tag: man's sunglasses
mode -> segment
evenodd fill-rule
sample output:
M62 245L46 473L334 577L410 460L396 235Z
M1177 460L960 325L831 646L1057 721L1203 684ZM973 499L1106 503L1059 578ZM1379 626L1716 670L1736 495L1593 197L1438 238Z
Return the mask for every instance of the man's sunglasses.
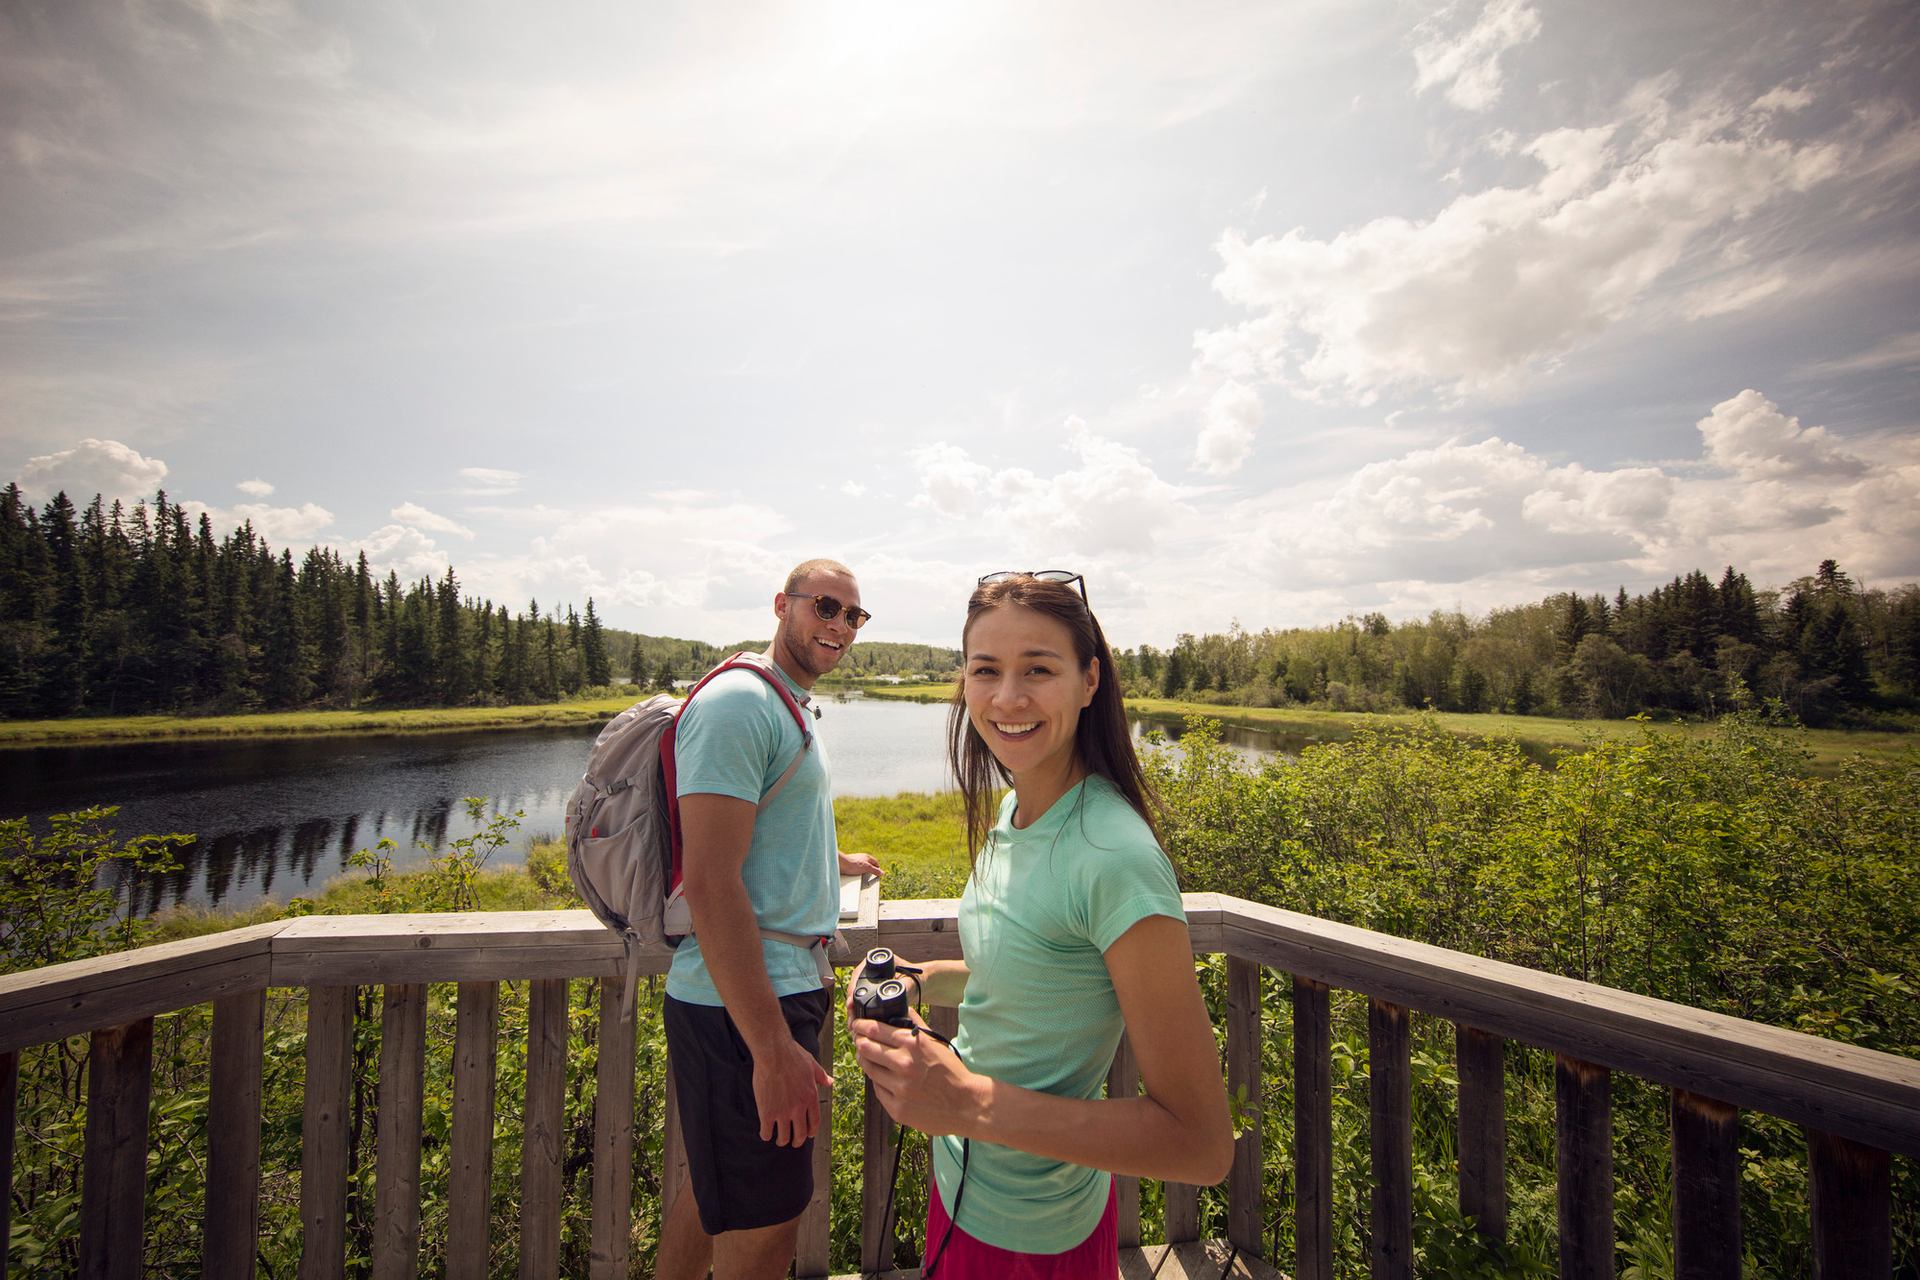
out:
M1083 575L1074 572L1055 569L1036 571L1003 571L987 574L977 580L977 586L988 586L1020 578L1029 578L1044 582L1076 585L1085 605L1089 603Z
M810 599L817 616L823 621L831 621L845 613L847 625L857 632L872 616L869 612L856 606L844 605L837 598L822 594L807 595L802 593L782 592L787 598Z

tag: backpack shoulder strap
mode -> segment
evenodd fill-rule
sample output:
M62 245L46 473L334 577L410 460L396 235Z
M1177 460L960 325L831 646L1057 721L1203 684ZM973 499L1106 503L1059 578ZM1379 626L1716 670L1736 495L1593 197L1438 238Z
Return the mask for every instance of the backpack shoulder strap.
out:
M763 795L756 810L763 811L794 776L813 744L813 733L805 711L765 655L742 651L732 655L714 667L690 688L675 717L683 715L697 693L713 678L728 670L748 670L759 676L778 696L788 711L801 735L803 743L781 775Z

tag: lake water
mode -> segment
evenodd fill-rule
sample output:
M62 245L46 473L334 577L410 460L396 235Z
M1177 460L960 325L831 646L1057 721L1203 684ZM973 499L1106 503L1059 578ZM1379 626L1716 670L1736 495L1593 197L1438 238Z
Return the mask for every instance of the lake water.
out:
M578 780L598 726L223 743L170 743L0 752L0 817L28 816L40 830L47 815L99 804L120 804L116 827L124 835L177 832L197 835L196 843L180 853L180 871L127 886L142 914L180 902L233 908L306 894L345 871L349 856L387 836L396 841L395 864L404 867L425 860L420 844L435 848L475 830L460 799L487 796L489 813L524 811L515 842L496 856L500 862L519 862L532 839L562 833L564 801ZM836 796L886 795L947 788L943 750L946 706L826 694L817 728L829 752ZM1265 755L1284 745L1257 731L1232 729L1228 740L1248 755Z

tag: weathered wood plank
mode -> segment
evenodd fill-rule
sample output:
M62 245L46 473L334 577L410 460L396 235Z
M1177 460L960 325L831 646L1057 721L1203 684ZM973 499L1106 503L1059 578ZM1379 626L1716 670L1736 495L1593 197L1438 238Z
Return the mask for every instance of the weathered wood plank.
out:
M558 978L530 982L525 1104L521 1176L519 1280L557 1280L559 1261L564 1109L567 1033L567 980Z
M1815 1280L1888 1280L1892 1273L1890 1160L1887 1151L1814 1130L1808 1130L1810 1191L1813 1232Z
M1374 1280L1411 1280L1413 1269L1412 1238L1412 1181L1411 1048L1408 1010L1377 998L1369 999L1369 1063L1371 1179L1370 1264Z
M813 1194L799 1221L794 1274L802 1280L829 1275L832 1121L834 1106L831 1089L821 1088L821 1115L820 1128L811 1148ZM822 1024L815 1057L831 1073L838 1018L830 1014ZM836 1013L838 1005L835 1001L829 1007Z
M14 1159L17 1116L19 1067L17 1050L0 1051L0 1276L7 1274L8 1248L10 1237L11 1183Z
M1559 1256L1562 1280L1611 1280L1615 1273L1614 1195L1611 1142L1611 1075L1607 1068L1559 1054L1556 1063L1556 1170L1558 1182Z
M391 984L384 989L383 998L376 1145L375 1222L372 1246L372 1274L375 1280L409 1280L417 1271L420 1234L420 1192L426 987L418 984Z
M153 1029L152 1018L141 1018L125 1025L94 1031L90 1041L78 1270L83 1280L139 1280L143 1273L144 1212Z
M1675 1089L1671 1098L1671 1124L1675 1265L1676 1280L1737 1280L1741 1272L1741 1233L1739 1202L1738 1110L1715 1101Z
M299 1280L340 1280L345 1274L345 1217L349 1150L349 1099L355 988L331 986L309 989L300 1193L303 1241L299 1267Z
M454 1094L450 1158L448 1249L448 1280L486 1280L489 1269L489 1239L498 1018L498 985L490 982L462 983L458 988L454 1059Z
M1261 1254L1263 1227L1261 1212L1263 1170L1261 1076L1261 968L1256 962L1229 956L1227 983L1227 1088L1233 1096L1243 1098L1248 1109L1240 1138L1236 1140L1229 1180L1228 1240L1245 1254L1257 1257Z
M1116 1197L1118 1244L1123 1249L1139 1247L1141 1239L1140 1202L1140 1178L1128 1176L1117 1176L1113 1179ZM1123 1032L1107 1081L1107 1096L1115 1098L1135 1097L1139 1090L1138 1064L1128 1036Z
M1456 1064L1458 1077L1457 1146L1459 1157L1459 1202L1462 1213L1473 1219L1477 1234L1500 1242L1506 1238L1508 1205L1505 1172L1506 1131L1503 1039L1462 1023L1456 1027Z
M625 1280L630 1268L634 1146L636 1024L632 1012L632 999L623 978L606 978L601 983L598 1054L594 1119L594 1161L592 1177L592 1214L589 1267L593 1280Z
M1222 1240L1176 1244L1121 1250L1120 1276L1124 1280L1286 1280L1282 1274L1269 1265Z
M1292 993L1295 1148L1296 1280L1331 1280L1333 1260L1332 1209L1333 1172L1330 991L1326 985L1295 974L1292 981Z
M1164 1209L1163 1242L1167 1244L1184 1244L1198 1240L1198 1186L1174 1182L1164 1182L1163 1187Z
M544 949L457 950L449 948L424 949L370 947L363 951L275 954L272 985L379 985L387 983L425 983L535 980L613 976L621 971L618 947L609 952L605 944L555 944Z
M1258 904L1231 900L1225 947L1232 953L1330 985L1355 990L1571 1057L1770 1114L1903 1154L1920 1156L1920 1062L1468 955Z
M896 1227L901 1206L893 1199L895 1163L900 1133L885 1111L871 1084L863 1075L863 1100L862 1220L860 1265L863 1272L880 1272L891 1268L897 1240Z
M274 923L0 976L0 1050L18 1049L136 1020L268 985L270 943L283 923Z
M210 1074L207 1177L203 1213L203 1276L208 1280L249 1280L254 1275L257 1249L263 1081L265 990L253 990L221 998L214 1003Z

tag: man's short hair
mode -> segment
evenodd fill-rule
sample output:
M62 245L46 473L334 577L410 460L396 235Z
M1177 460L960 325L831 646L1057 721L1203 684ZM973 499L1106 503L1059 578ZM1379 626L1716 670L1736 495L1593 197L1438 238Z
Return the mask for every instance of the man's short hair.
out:
M783 590L787 593L796 593L799 586L805 579L816 573L839 574L850 578L854 575L846 565L831 559L817 558L805 561L794 567L787 577Z

